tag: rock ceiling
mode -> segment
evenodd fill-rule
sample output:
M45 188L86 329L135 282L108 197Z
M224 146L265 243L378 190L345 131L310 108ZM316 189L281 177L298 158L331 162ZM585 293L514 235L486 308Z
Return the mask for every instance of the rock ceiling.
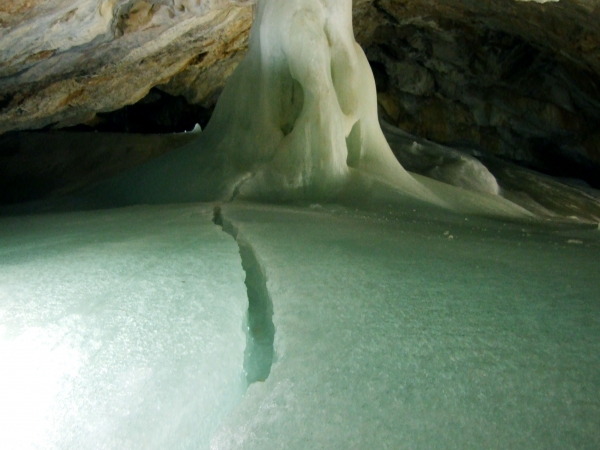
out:
M195 75L202 74L190 98L195 101L206 99L223 83L238 60L240 51L245 49L252 16L252 8L233 5L225 1L156 1L66 0L47 2L15 0L0 3L0 119L0 132L16 129L33 129L52 125L60 127L88 121L98 112L113 110L138 101L155 85L169 83L171 90L182 89Z
M551 173L554 167L572 168L561 175L579 175L589 181L599 175L600 159L600 0L525 1L511 0L354 0L354 33L370 59L378 82L381 113L386 119L412 133L449 145L487 151ZM141 101L152 88L209 108L214 104L223 84L245 53L253 14L253 0L57 0L49 3L38 0L0 0L0 132L67 127L98 122L98 115Z

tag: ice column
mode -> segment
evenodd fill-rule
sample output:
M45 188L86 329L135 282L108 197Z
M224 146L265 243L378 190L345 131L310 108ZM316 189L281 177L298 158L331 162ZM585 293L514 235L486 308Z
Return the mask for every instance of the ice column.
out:
M289 199L307 197L332 197L347 183L354 171L371 173L394 185L419 196L425 191L397 162L387 143L379 126L375 83L369 64L360 46L355 42L352 27L352 0L260 0L250 38L249 52L230 79L221 97L202 141L220 155L219 162L223 165L231 196Z
M382 132L378 121L375 83L368 61L352 34L352 0L259 0L249 43L249 51L228 81L206 130L188 147L158 159L102 186L95 192L99 197L124 203L163 203L177 201L207 201L239 198L258 198L264 200L333 199L342 191L353 196L353 187L369 185L372 176L412 195L431 200L432 195L409 175L396 160Z

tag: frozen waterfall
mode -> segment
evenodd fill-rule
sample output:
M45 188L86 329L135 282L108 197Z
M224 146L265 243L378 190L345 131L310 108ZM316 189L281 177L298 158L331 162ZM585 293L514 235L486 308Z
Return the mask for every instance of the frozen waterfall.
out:
M183 150L163 157L99 188L97 194L112 201L127 203L252 198L283 200L306 198L334 198L353 178L353 172L370 174L413 196L435 202L436 197L412 178L396 160L378 124L376 90L370 66L360 46L355 42L352 27L352 1L271 0L259 2L255 22L251 33L248 53L228 82L207 129L199 135L198 140Z

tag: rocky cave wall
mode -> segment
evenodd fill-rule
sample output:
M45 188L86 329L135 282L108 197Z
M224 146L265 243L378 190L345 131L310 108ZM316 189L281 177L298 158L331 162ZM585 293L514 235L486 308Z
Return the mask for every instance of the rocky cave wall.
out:
M366 51L380 80L379 100L387 120L412 134L478 154L488 152L552 175L583 178L595 187L599 187L600 137L598 130L600 115L600 78L598 74L598 26L592 20L597 10L585 10L581 4L563 0L559 3L545 4L530 3L446 1L435 4L420 2L376 2L377 9L388 17L388 24L377 26Z
M528 1L446 0L354 0L354 33L370 59L378 84L380 112L385 119L411 133L479 155L493 154L552 175L581 178L597 188L600 177L600 2L593 0ZM172 132L190 128L194 122L205 124L226 80L244 55L253 15L252 1L235 0L62 0L54 2L11 0L0 2L0 134L0 155L4 166L13 161L20 148L17 130L64 129L134 132ZM94 158L106 157L108 150Z
M167 93L184 93L189 102L213 104L220 89L243 55L252 19L252 9L242 1L232 2L225 0L193 1L96 0L92 1L70 0L43 2L15 0L0 2L0 133L13 130L67 127L83 123L93 123L98 113L109 112L137 102L146 96L151 88L158 85Z

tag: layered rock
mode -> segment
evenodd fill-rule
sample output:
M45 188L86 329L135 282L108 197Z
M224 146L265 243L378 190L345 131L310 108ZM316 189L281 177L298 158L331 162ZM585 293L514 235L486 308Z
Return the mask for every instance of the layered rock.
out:
M211 1L191 1L97 0L90 2L78 0L64 0L57 2L15 1L0 4L0 67L0 133L17 129L59 128L93 120L96 113L114 110L142 99L153 86L170 82L166 90L171 92L178 89L175 77L183 71L184 84L189 84L190 72L194 72L195 100L209 100L219 89L237 62L236 53L245 50L252 16L248 2L219 0Z
M600 9L592 2L563 1L549 4L450 0L442 2L384 1L374 3L389 20L376 29L367 52L381 81L379 99L388 120L411 133L448 145L465 147L492 153L553 175L578 176L597 186L599 176L598 127L600 123L599 30L596 25Z

